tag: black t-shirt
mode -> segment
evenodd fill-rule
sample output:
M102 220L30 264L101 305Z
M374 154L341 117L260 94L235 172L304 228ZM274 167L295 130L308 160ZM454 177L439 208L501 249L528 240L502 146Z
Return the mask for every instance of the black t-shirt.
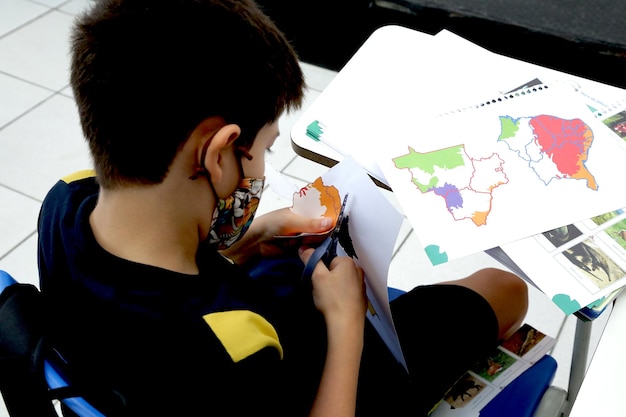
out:
M39 225L39 257L41 288L48 301L52 330L52 343L80 377L111 387L123 397L130 414L153 415L249 415L265 409L276 415L306 415L316 392L325 356L325 328L322 318L313 306L310 292L300 281L301 264L296 260L280 262L282 274L252 278L241 268L232 264L209 247L201 247L197 255L200 274L187 275L122 259L105 251L96 241L89 225L89 216L95 205L99 188L93 176L71 181L59 181L46 197L41 211Z

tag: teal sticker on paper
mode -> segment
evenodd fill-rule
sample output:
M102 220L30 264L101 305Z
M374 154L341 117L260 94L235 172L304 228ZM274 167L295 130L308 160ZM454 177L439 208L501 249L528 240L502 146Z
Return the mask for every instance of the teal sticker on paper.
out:
M567 314L570 314L580 310L581 306L576 300L572 300L569 295L565 294L557 294L552 297L553 302L563 311Z
M435 245L429 245L425 247L425 251L429 259L433 265L437 265L445 263L449 260L446 252L441 252L439 246Z
M306 131L306 135L316 141L320 141L320 138L323 133L323 128L318 121L319 120L314 120L313 122L308 125Z
M606 297L603 297L587 305L587 307L591 309L599 306L605 301Z

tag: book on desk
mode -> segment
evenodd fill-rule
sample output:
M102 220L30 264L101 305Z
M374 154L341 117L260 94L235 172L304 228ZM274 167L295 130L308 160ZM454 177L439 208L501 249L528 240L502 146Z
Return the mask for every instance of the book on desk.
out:
M386 27L374 33L297 123L291 136L306 135L320 149L327 145L333 158L351 155L375 178L392 188L433 265L497 247L567 314L601 303L625 284L626 250L620 227L626 228L626 199L617 170L626 155L626 91L494 54L447 31L432 36L397 27ZM394 48L382 47L393 42L401 31L403 42ZM560 232L563 243L555 243Z

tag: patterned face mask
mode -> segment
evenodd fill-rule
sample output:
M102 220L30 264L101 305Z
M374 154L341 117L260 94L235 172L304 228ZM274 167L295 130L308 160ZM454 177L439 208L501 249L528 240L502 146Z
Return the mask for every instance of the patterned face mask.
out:
M222 250L228 248L240 239L245 233L249 227L253 219L259 204L264 185L264 179L244 178L231 196L225 199L219 199L218 203L213 214L210 233L208 237L208 243L212 245L216 245L218 250Z
M239 159L239 171L242 179L232 195L224 199L219 198L213 184L208 170L203 165L188 179L197 180L199 176L205 176L208 180L210 186L217 201L216 207L213 213L209 234L205 241L210 245L215 245L218 250L224 250L236 243L246 232L252 221L259 204L264 185L264 178L259 179L255 178L244 177L243 168L240 158L253 159L252 155L243 147L235 147L235 151ZM203 147L200 160L204 163L210 140Z

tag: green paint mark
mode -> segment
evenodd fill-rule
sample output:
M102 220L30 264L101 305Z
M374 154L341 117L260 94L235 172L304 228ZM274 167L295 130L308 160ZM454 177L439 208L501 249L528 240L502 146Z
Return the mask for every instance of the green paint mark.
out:
M433 174L435 166L444 169L452 169L461 166L465 166L465 159L464 144L425 153L416 152L413 148L409 147L409 153L392 159L398 169L407 168L418 168L427 173Z
M501 134L498 140L505 140L511 138L515 136L519 129L519 119L514 119L509 116L500 116L501 128Z
M428 184L423 184L419 182L416 178L413 178L412 182L421 192L425 193L434 188L438 185L439 181L438 177L434 176L432 176Z

